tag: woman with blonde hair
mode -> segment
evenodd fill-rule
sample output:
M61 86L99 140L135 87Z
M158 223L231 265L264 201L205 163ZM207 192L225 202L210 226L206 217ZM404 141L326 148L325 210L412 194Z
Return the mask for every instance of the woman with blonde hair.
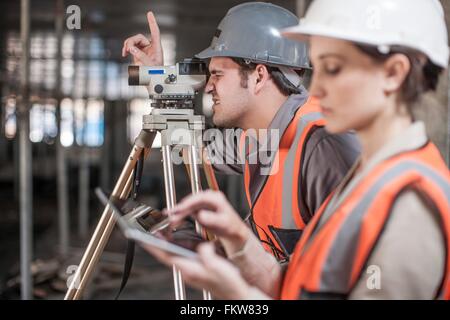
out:
M298 26L282 31L283 36L300 41L308 41L314 71L310 93L321 100L321 108L328 132L339 133L354 129L362 146L362 156L308 225L291 258L286 272L263 252L254 238L222 195L210 192L188 197L171 211L175 223L187 215L194 215L200 223L218 235L226 250L231 263L217 256L209 245L200 248L200 259L196 261L166 255L151 248L147 248L164 262L178 266L189 283L210 290L218 298L342 299L450 299L450 172L438 150L427 136L423 123L414 120L411 110L425 92L436 90L440 73L448 67L449 53L447 31L442 7L437 0L315 0Z

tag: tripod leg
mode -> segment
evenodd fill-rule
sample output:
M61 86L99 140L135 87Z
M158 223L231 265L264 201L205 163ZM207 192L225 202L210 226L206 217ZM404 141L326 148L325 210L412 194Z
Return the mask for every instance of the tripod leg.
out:
M198 193L201 189L201 182L199 177L198 164L197 156L195 146L189 146L187 151L188 159L189 176L191 185L192 193L194 194ZM196 222L196 229L197 233L198 233L204 237L205 235L203 231L201 226Z
M212 167L206 148L202 147L201 151L202 161L201 161L203 168L207 181L209 189L216 191L220 190L219 186L217 182L213 167ZM206 235L206 236L209 241L213 241L217 237L214 235L207 230L205 231Z
M163 165L164 173L164 177L166 200L166 205L168 209L173 208L176 202L175 186L174 179L173 167L171 155L171 147L168 145L163 145L162 148ZM173 265L173 271L175 294L175 300L185 300L186 296L184 284L182 278L181 272Z
M189 149L183 148L183 159L186 166L187 173L188 177L191 182L192 193L195 193L202 189L201 186L201 182L199 178L199 174L193 174L192 164L194 160L198 164L196 153L194 154L195 158L191 159L190 153ZM209 161L206 154L206 149L203 149L202 154L203 161L202 162L209 188L212 190L219 191L219 187L215 176L214 171L210 163L211 162L205 163L205 161ZM196 231L202 235L206 239L210 241L214 240L216 237L211 233L207 230L200 230L196 229ZM194 149L192 152L195 152ZM185 151L188 150L188 152Z
M214 171L211 164L206 148L202 148L202 160L203 168L205 173L209 188L218 192L219 188Z
M191 184L192 194L198 193L201 189L201 184L198 167L199 162L197 156L196 147L192 145L188 147L188 165L190 173L189 174ZM196 232L199 234L205 239L208 239L206 232L197 221L195 222ZM212 299L210 291L203 290L203 300L210 300Z
M115 220L111 214L109 206L106 206L103 212L99 222L77 269L72 279L64 300L76 300L81 298L86 285L90 278L113 229L115 224ZM155 133L145 132L143 130L137 139L111 195L124 199L127 197L131 189L132 179L132 173L136 163L142 152L149 153L149 149L154 139Z

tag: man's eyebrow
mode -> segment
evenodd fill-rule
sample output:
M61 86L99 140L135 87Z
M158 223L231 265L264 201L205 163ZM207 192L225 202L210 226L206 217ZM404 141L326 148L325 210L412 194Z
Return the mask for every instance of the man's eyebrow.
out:
M222 70L215 69L213 69L208 72L213 75L220 73L224 73L223 72Z

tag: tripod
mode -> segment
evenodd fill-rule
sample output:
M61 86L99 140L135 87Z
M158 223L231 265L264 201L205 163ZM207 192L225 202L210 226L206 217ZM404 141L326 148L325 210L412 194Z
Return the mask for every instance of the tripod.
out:
M164 177L166 204L168 210L175 206L176 201L175 184L173 170L173 161L178 159L174 159L175 151L182 151L184 161L188 170L192 193L198 193L201 189L201 184L198 167L199 161L198 151L201 150L200 155L209 187L218 191L218 185L211 166L202 147L202 134L204 127L204 117L193 114L193 109L187 108L166 108L160 102L150 114L143 117L143 128L135 141L131 152L125 164L111 195L120 199L126 199L131 192L134 171L140 171L136 166L139 158L143 159L149 155L157 131L161 133L161 147ZM76 300L81 299L87 284L97 264L105 246L110 236L116 221L108 204L104 210L97 226L66 293L65 300ZM176 300L186 300L186 295L183 280L180 271L173 266L173 273L175 296ZM202 230L201 226L196 221L196 231L205 238L207 237L206 230ZM211 299L211 294L203 289L203 297L206 301Z

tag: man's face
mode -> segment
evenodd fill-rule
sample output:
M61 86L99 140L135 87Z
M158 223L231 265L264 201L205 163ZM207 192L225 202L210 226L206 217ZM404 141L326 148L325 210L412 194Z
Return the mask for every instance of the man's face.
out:
M227 128L237 127L246 129L245 123L249 113L251 96L248 88L243 88L241 84L240 66L230 58L224 57L214 57L210 59L209 70L211 75L205 88L205 92L212 94L213 103L213 121L216 126Z

